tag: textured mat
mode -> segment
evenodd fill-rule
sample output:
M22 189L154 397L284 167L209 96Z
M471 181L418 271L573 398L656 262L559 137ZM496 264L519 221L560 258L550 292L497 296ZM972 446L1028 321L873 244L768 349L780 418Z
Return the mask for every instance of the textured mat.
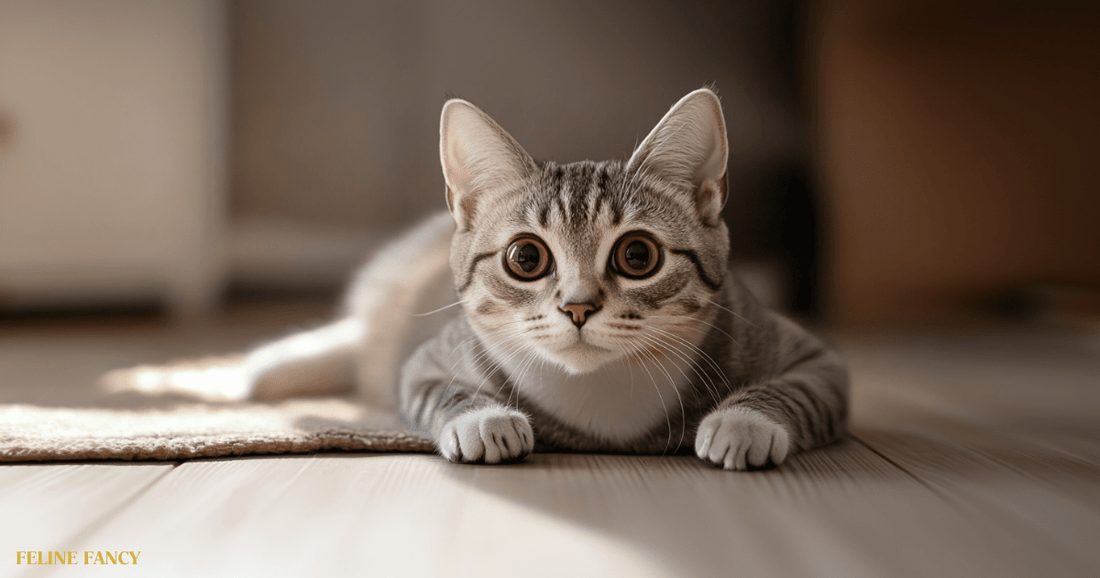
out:
M269 403L238 401L242 392L234 390L235 358L189 361L168 366L136 368L110 374L103 381L105 400L126 400L124 407L43 407L28 405L0 405L0 462L105 459L131 460L148 459L162 460L344 450L420 452L434 451L429 439L404 429L395 415L344 398L308 398Z

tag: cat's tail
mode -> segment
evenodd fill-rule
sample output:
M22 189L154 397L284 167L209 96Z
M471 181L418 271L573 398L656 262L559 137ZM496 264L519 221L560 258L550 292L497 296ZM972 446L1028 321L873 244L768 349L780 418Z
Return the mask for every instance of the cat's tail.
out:
M447 212L430 218L378 252L357 275L348 291L345 316L325 326L295 334L257 348L246 357L245 370L252 397L258 399L277 399L293 396L332 394L355 390L368 402L378 406L395 407L397 400L397 382L402 363L418 345L436 332L458 312L456 307L424 315L457 302L449 265L449 245L454 229L453 220Z

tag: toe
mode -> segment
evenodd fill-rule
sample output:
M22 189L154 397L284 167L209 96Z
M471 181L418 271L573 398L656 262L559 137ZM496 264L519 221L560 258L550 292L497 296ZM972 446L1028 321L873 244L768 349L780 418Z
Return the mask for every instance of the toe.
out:
M746 455L747 463L755 467L761 467L766 465L771 449L774 443L775 434L773 433L764 435L762 440L754 441Z
M776 465L783 463L789 451L789 437L786 431L781 428L776 428L770 449L770 455L772 462Z
M457 428L461 458L460 459L465 462L470 462L479 460L484 457L486 448L479 431L478 423L467 421Z
M714 464L723 464L727 456L733 448L734 437L731 426L727 423L723 422L717 429L710 442L706 457L707 460Z
M724 464L724 468L728 470L745 470L745 465L746 453L748 448L751 444L751 440L743 437L735 443L728 455Z
M712 416L704 420L700 425L696 435L695 450L697 456L701 459L705 460L709 459L708 454L717 426L718 421Z
M452 462L457 462L462 460L462 455L458 436L455 426L446 426L440 436L439 449L442 456Z

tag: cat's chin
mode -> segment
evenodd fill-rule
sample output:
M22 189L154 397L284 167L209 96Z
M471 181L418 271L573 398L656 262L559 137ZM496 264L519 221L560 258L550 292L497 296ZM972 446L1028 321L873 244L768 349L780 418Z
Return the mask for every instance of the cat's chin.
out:
M621 355L611 350L588 343L579 342L561 350L546 355L568 373L575 375L590 373L621 357Z

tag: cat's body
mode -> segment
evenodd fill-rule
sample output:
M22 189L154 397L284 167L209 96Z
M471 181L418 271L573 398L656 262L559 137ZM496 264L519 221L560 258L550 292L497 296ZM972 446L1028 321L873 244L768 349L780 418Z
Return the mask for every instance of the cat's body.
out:
M441 151L451 217L435 217L380 254L352 289L352 316L333 325L261 348L250 357L257 393L291 394L322 373L330 379L351 373L349 359L359 358L358 378L386 402L396 382L398 408L409 425L431 435L448 460L492 463L519 459L534 450L674 453L692 449L703 459L731 470L782 462L790 451L810 449L837 439L846 431L849 377L839 357L794 323L762 307L727 271L728 233L719 213L726 197L726 136L720 105L710 90L690 93L672 109L627 162L535 163L504 130L471 104L453 99L443 108ZM446 303L448 272L462 306L417 319L408 315ZM399 377L394 368L407 357ZM449 267L444 252L450 236Z

